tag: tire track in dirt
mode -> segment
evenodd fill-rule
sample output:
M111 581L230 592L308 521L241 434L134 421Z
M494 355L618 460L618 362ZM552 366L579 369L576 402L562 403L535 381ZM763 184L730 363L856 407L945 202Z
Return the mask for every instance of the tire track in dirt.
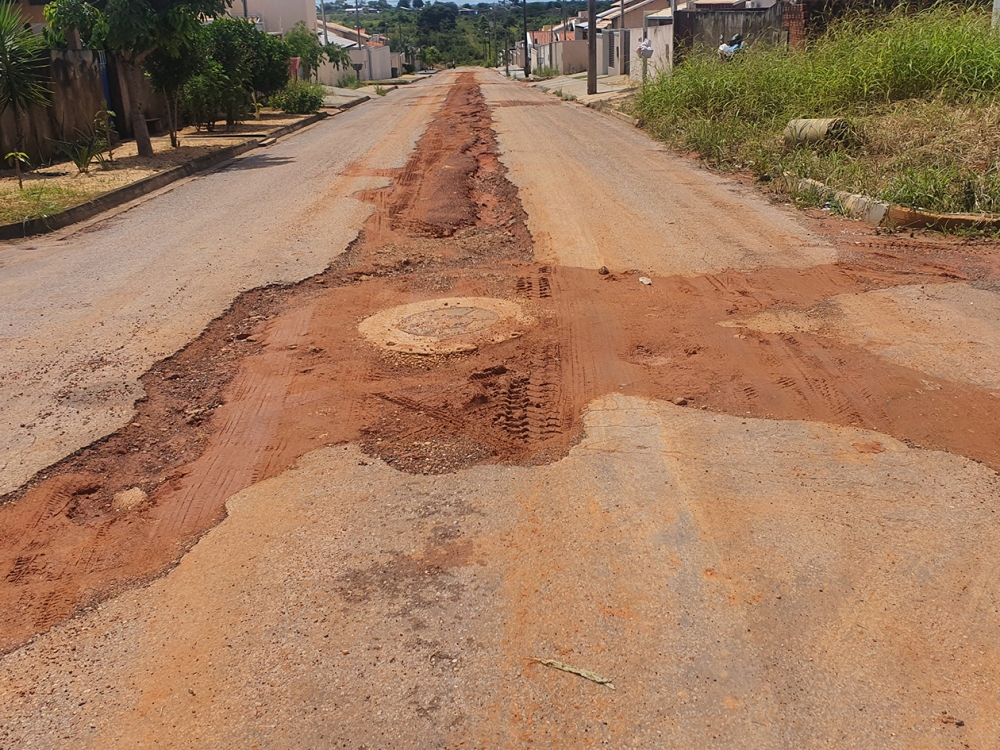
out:
M524 212L498 158L488 109L471 75L461 75L403 170L371 170L394 180L390 187L361 194L376 209L357 242L327 271L294 287L259 289L244 295L193 344L143 377L147 396L131 425L42 473L0 507L0 650L8 650L80 609L163 572L224 515L224 503L235 491L283 472L302 455L321 446L351 441L403 472L442 473L481 463L539 464L559 459L580 435L582 406L608 391L672 400L684 397L692 407L781 419L804 419L868 427L928 447L950 450L1000 468L992 436L1000 422L1000 403L983 389L931 378L830 338L804 333L773 335L721 327L717 323L779 305L808 308L831 296L902 284L997 278L996 264L954 246L881 238L866 245L845 245L842 263L811 268L659 278L649 287L638 284L637 273L600 275L590 270L533 264ZM518 338L462 355L424 357L376 351L357 334L357 322L378 309L443 296L495 296L519 301L541 324ZM129 487L143 488L150 499L132 512L114 512L113 494ZM916 394L931 379L938 389Z

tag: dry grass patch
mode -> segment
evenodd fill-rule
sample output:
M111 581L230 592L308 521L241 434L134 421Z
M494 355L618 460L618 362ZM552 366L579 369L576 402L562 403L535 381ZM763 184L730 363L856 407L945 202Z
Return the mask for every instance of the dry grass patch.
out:
M987 9L937 6L915 14L901 7L888 14L854 15L837 21L805 51L757 45L726 64L710 53L690 55L670 76L661 76L643 87L633 103L633 111L655 134L683 149L693 150L717 167L751 172L764 179L787 172L818 180L838 189L864 193L901 205L943 212L1000 212L1000 34L992 30ZM839 142L788 147L781 133L791 118L840 117L851 123L851 136Z

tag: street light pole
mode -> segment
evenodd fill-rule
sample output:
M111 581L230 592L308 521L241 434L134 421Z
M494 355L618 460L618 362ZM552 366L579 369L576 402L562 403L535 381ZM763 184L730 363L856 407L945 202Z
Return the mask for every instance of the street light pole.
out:
M588 60L587 91L588 95L593 95L597 93L597 70L596 19L597 15L596 4L596 0L588 0Z

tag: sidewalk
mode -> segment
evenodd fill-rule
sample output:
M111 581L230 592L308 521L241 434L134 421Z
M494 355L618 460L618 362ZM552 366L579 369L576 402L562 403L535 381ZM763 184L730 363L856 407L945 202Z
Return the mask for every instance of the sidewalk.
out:
M587 73L583 73L557 77L528 84L547 92L561 92L565 96L571 96L584 103L609 100L617 98L634 88L634 83L626 76L599 76L597 82L597 94L587 95Z
M328 108L347 109L370 99L375 93L373 87L365 87L358 89L324 86L326 94L324 101L324 107Z

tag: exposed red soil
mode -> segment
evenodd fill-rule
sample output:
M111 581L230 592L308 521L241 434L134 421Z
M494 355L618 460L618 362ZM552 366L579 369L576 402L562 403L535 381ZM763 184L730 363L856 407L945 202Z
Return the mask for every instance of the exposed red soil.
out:
M330 270L296 287L263 289L244 295L193 344L142 379L148 396L131 425L43 473L0 508L0 648L6 651L92 602L161 573L224 514L224 501L235 492L283 471L309 450L337 442L360 441L367 452L406 472L437 473L485 462L529 464L555 460L580 436L582 408L595 397L613 390L665 399L686 398L691 407L782 419L802 419L868 427L923 446L950 450L1000 469L996 443L1000 403L985 390L939 379L937 390L926 390L928 376L820 335L741 333L716 323L778 305L810 307L833 295L904 284L998 278L994 258L961 245L894 238L842 239L850 253L838 265L656 280L647 288L633 275L600 275L593 271L534 264L523 210L497 159L488 110L471 75L462 75L410 160L389 188L364 195L377 207L359 239ZM540 323L522 337L460 356L426 357L385 353L363 342L355 327L361 319L382 308L436 297L461 295L517 298ZM110 506L114 492L137 485L149 493L149 501L136 511L115 513Z

